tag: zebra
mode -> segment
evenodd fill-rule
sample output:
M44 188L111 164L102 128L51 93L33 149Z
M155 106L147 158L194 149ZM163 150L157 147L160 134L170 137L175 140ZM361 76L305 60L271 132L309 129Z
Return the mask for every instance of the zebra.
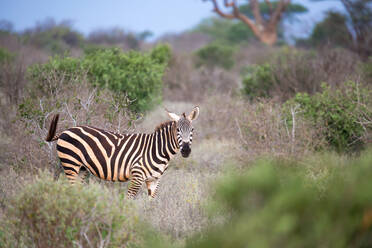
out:
M159 179L167 169L169 162L179 151L183 157L188 157L191 152L191 147L193 131L192 122L198 118L199 112L199 107L195 107L187 117L185 113L179 115L166 111L171 119L155 127L155 132L148 134L143 133L125 134L120 134L86 125L71 127L57 134L56 132L59 116L57 113L53 118L46 139L47 142L57 141L57 153L66 176L72 184L81 183L88 172L101 179L114 182L118 181L122 182L130 180L127 196L132 199L136 196L143 184L146 183L149 197L155 198L158 191Z

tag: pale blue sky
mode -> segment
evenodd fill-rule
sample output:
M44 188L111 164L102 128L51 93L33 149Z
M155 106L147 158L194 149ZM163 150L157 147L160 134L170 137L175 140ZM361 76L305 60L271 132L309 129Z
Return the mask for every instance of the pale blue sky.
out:
M52 17L58 22L68 19L73 21L73 27L86 34L97 28L121 27L127 30L139 32L146 30L152 31L157 37L163 34L168 33L180 32L193 27L201 21L202 19L213 15L212 11L212 3L199 0L138 0L134 1L124 0L58 0L0 0L0 20L4 19L13 23L16 31L20 31L33 26L37 21L41 21L48 17ZM311 31L313 21L318 21L322 18L325 11L331 9L342 9L342 5L337 1L313 2L306 0L294 0L294 2L301 3L308 7L310 11L308 14L300 16L300 22L289 26L295 36L302 36Z

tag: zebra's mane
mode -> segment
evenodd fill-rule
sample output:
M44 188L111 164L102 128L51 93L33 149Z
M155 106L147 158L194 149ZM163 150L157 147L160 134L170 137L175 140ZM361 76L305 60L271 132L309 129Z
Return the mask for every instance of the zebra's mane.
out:
M166 121L158 125L155 129L155 131L160 131L158 130L162 129L167 126L172 124L174 121Z

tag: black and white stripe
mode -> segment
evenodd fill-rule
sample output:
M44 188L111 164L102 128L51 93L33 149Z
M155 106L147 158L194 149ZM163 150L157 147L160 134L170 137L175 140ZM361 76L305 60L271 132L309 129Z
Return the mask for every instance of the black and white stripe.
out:
M164 123L157 127L153 133L149 134L140 133L127 135L119 134L89 126L79 126L70 128L56 135L56 131L58 119L58 114L53 118L46 141L52 141L57 140L57 153L67 177L73 183L80 181L82 176L87 171L104 180L113 181L131 181L128 191L128 196L132 198L136 195L142 185L146 182L148 193L151 197L155 197L159 184L159 179L167 169L170 160L180 149L183 156L187 157L191 151L192 131L191 121L185 117Z

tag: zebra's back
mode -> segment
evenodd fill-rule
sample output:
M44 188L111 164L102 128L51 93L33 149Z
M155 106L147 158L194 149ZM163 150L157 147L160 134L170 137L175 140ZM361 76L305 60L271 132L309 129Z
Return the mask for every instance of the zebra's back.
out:
M73 174L78 174L81 167L83 166L96 176L102 179L112 181L125 181L129 179L130 175L130 168L132 163L136 161L141 155L136 149L142 138L141 134L124 135L118 134L89 126L77 126L66 130L61 133L57 142L57 149L58 155L62 163L63 168Z

